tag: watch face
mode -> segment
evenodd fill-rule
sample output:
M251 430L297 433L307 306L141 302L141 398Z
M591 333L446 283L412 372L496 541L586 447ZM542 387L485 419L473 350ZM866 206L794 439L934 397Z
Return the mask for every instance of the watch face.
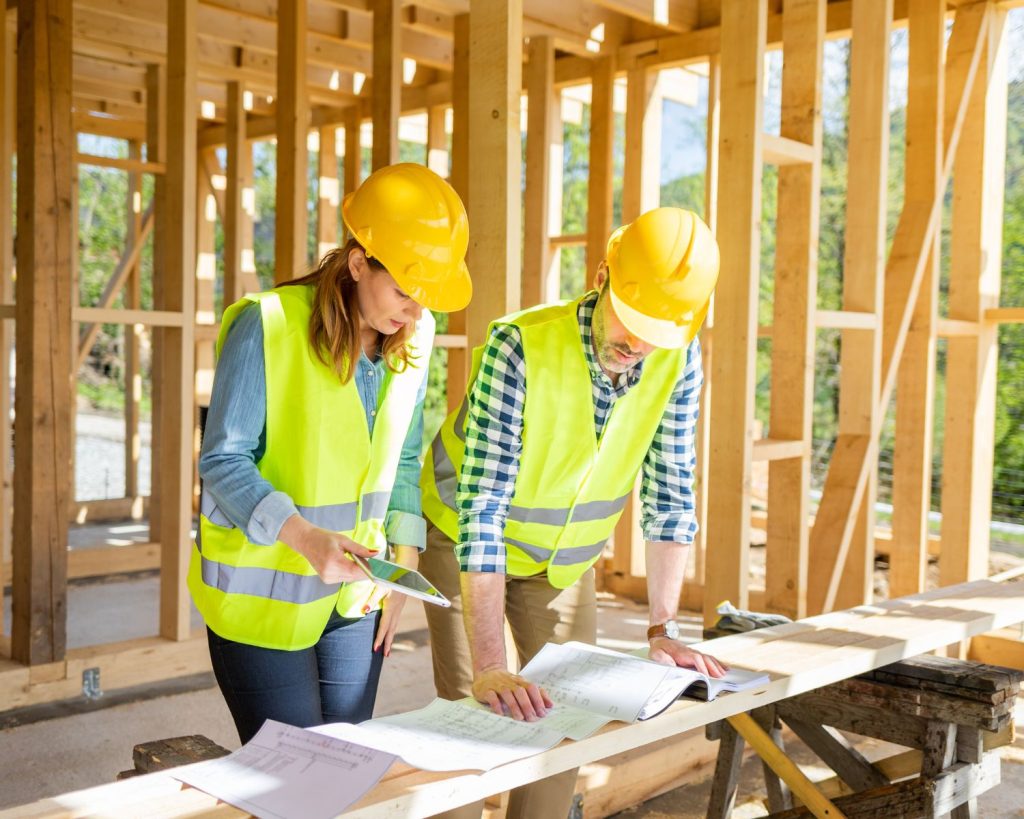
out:
M669 621L664 624L665 633L668 638L673 639L678 639L679 635L679 631L678 624L674 621Z

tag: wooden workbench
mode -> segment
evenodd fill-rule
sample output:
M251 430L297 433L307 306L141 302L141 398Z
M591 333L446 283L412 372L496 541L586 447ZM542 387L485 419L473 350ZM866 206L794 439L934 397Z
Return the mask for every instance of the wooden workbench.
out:
M482 773L431 773L396 764L381 782L344 816L365 819L388 817L421 817L502 792L516 786L626 751L851 677L861 673L977 635L1024 621L1024 584L983 580L706 642L702 648L729 663L767 671L773 680L763 689L730 694L710 703L681 701L653 720L629 725L613 724L594 736L578 742L566 741L552 750ZM184 789L167 771L54 797L2 812L0 818L19 817L130 816L152 813L158 806L161 816L236 816L242 813L192 789Z

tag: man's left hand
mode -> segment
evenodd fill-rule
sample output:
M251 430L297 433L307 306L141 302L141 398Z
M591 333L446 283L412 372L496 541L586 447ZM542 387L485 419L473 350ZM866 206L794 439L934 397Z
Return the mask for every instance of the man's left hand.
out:
M711 656L692 649L680 641L665 637L656 637L650 640L650 648L649 655L650 659L663 664L692 668L711 677L722 677L729 668Z

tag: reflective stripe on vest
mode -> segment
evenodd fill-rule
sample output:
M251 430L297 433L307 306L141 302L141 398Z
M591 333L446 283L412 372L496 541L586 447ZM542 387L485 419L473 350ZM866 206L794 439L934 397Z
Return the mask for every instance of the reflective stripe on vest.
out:
M599 556L632 492L633 486L675 386L685 367L685 351L657 350L645 359L640 380L612 407L599 442L593 424L592 383L578 328L577 302L537 307L495 322L518 326L522 337L527 386L523 412L523 442L514 494L509 505L505 527L508 574L522 576L546 572L552 585L563 588L576 581ZM458 516L455 502L458 477L465 451L465 420L468 413L468 397L445 421L427 454L421 480L424 514L453 540L458 540ZM479 370L482 348L474 351L470 389Z
M318 527L344 534L375 552L386 547L384 524L402 448L408 432L424 370L414 366L385 375L371 439L354 379L342 385L333 369L323 364L310 350L307 338L313 287L289 286L250 296L225 311L218 350L237 314L251 301L261 305L267 390L266 451L257 466L264 480L293 499L301 516ZM324 584L307 560L282 542L266 545L249 542L245 530L235 527L207 490L200 501L200 521L187 582L199 611L212 631L227 639L268 648L295 650L311 646L319 639L333 610L346 617L360 617L375 587L370 583ZM428 362L433 333L433 318L426 312L413 340L417 362Z

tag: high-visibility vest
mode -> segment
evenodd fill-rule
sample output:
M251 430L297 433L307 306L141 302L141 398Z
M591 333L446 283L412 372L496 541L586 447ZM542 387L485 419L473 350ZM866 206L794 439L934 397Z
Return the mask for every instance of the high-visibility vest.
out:
M434 327L432 314L425 312L413 340L415 364L399 374L386 369L371 439L354 378L342 386L335 371L317 358L308 340L313 286L289 286L248 296L225 311L217 346L218 355L232 321L251 301L260 305L263 327L267 401L265 453L256 467L273 487L290 495L303 518L319 527L344 534L373 551L386 548L384 523L401 453L431 349ZM203 492L197 537L193 547L188 584L196 605L212 632L230 640L268 648L296 650L315 644L334 609L346 617L360 617L374 587L369 581L324 584L307 559L280 541L270 546L253 543L229 521L208 492Z
M552 587L568 588L598 559L633 489L637 477L685 363L685 350L655 350L645 359L640 380L615 403L599 440L595 431L592 381L578 329L578 300L533 308L501 319L491 325L512 324L519 328L523 344L526 389L520 462L503 535L507 551L506 572L512 576L532 576L545 572ZM421 477L424 515L453 540L458 542L458 517L454 498L465 451L465 432L468 400L464 400L460 409L448 416L427 454ZM469 388L476 381L482 350L475 349Z

